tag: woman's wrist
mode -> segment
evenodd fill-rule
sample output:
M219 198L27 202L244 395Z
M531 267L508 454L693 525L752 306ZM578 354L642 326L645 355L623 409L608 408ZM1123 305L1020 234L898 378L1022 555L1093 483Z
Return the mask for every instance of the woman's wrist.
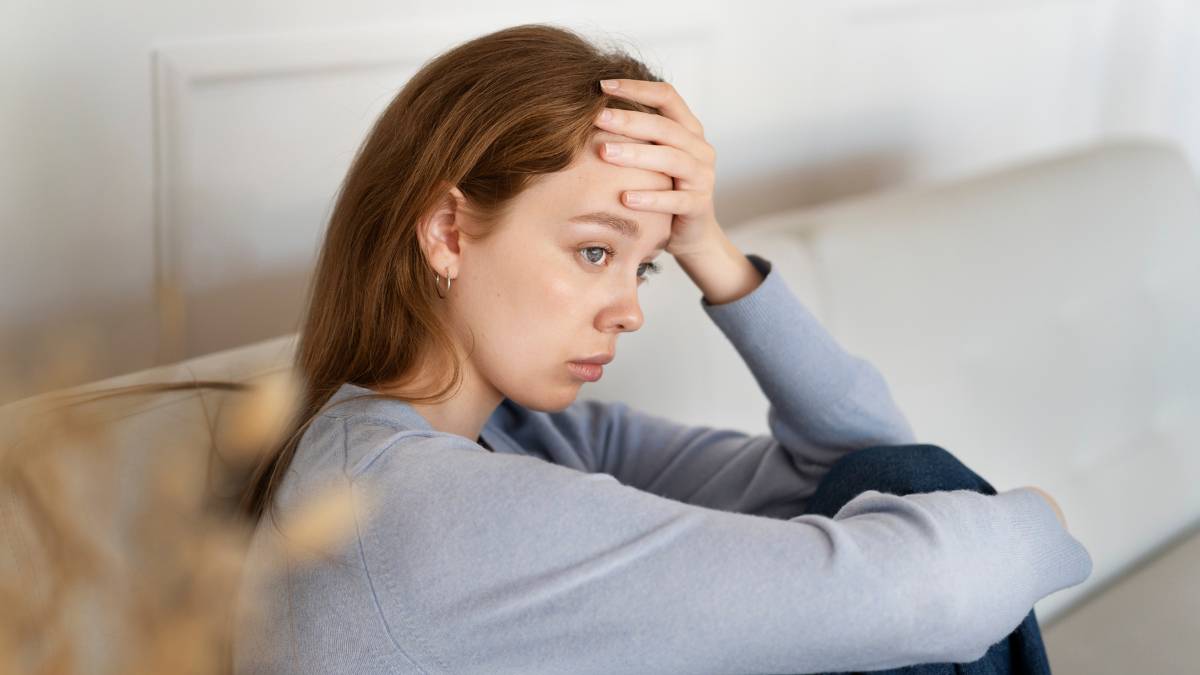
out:
M709 304L716 305L732 302L750 293L762 283L764 277L735 245L723 233L715 236L710 244L692 253L676 255L676 260L684 271L698 287Z

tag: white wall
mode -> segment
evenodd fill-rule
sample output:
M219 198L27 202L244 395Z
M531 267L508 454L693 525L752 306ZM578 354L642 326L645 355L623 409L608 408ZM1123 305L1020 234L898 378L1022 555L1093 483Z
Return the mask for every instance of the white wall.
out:
M501 14L488 2L436 2L275 0L255 2L9 2L0 13L0 401L292 332L321 230L343 171L371 121L419 63L449 45L499 27L531 21L559 23L597 35L628 39L684 93L718 151L718 217L727 228L758 213L913 183L941 180L1128 132L1166 137L1180 143L1196 167L1200 162L1200 3L1185 0L811 0L807 2L562 3L527 0L506 3ZM103 358L86 369L62 361L54 378L28 379L40 357L64 340L91 343Z

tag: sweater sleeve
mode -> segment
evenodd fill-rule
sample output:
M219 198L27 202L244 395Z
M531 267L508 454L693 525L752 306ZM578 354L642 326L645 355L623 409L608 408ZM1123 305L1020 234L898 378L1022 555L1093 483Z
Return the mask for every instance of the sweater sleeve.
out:
M358 515L358 547L380 618L394 644L427 673L787 673L885 669L923 663L975 661L1020 623L1038 598L1084 580L1092 567L1085 549L1059 525L1049 504L1024 487L989 497L966 489L900 496L870 491L858 495L831 518L813 514L777 519L688 505L622 484L607 475L580 471L527 456L482 452L477 445L449 435L437 434L388 446L348 471L351 484L372 508Z
M581 429L570 435L580 438L597 471L611 474L625 484L688 503L743 513L781 517L800 515L822 477L839 458L855 450L877 445L915 443L914 434L879 371L869 361L846 352L772 269L772 263L754 253L746 256L764 277L758 287L735 301L714 306L701 296L700 306L733 344L768 399L768 435L751 435L737 430L685 425L614 402L584 401L554 416L557 424Z

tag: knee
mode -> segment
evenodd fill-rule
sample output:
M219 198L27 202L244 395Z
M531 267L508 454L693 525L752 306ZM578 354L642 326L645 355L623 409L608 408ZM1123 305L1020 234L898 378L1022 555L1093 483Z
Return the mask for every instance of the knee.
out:
M838 460L831 469L826 479L855 482L859 491L870 489L896 494L904 494L944 490L967 489L994 495L996 491L984 479L969 468L950 452L939 446L930 444L912 444L910 445L876 446L852 452Z

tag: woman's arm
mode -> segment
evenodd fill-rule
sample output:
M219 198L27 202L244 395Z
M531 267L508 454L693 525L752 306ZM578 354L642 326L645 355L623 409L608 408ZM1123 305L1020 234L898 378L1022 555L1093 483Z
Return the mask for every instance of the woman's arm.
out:
M561 411L557 421L567 428L585 426L584 463L629 484L667 496L728 508L768 509L777 514L802 506L828 468L842 455L867 446L912 442L913 434L874 366L843 351L762 258L743 255L728 238L715 215L716 151L705 138L702 124L670 82L619 79L600 82L606 94L652 106L660 113L607 109L594 120L599 128L651 143L609 143L622 151L599 154L613 164L663 172L672 178L672 189L623 191L622 199L630 209L671 214L671 234L666 248L702 291L701 306L733 342L769 400L770 437L691 428L617 406Z
M396 646L429 673L567 672L572 673L646 672L778 673L874 670L923 663L973 661L1017 626L1039 598L1086 578L1092 565L1085 549L1058 524L1050 508L1033 492L1020 489L989 496L965 490L899 496L867 490L831 517L807 514L783 521L693 506L622 485L606 475L578 471L528 456L488 453L449 434L420 438L387 433L381 448L350 467L349 480L374 505L357 524L362 562L377 602L361 611L377 611Z

